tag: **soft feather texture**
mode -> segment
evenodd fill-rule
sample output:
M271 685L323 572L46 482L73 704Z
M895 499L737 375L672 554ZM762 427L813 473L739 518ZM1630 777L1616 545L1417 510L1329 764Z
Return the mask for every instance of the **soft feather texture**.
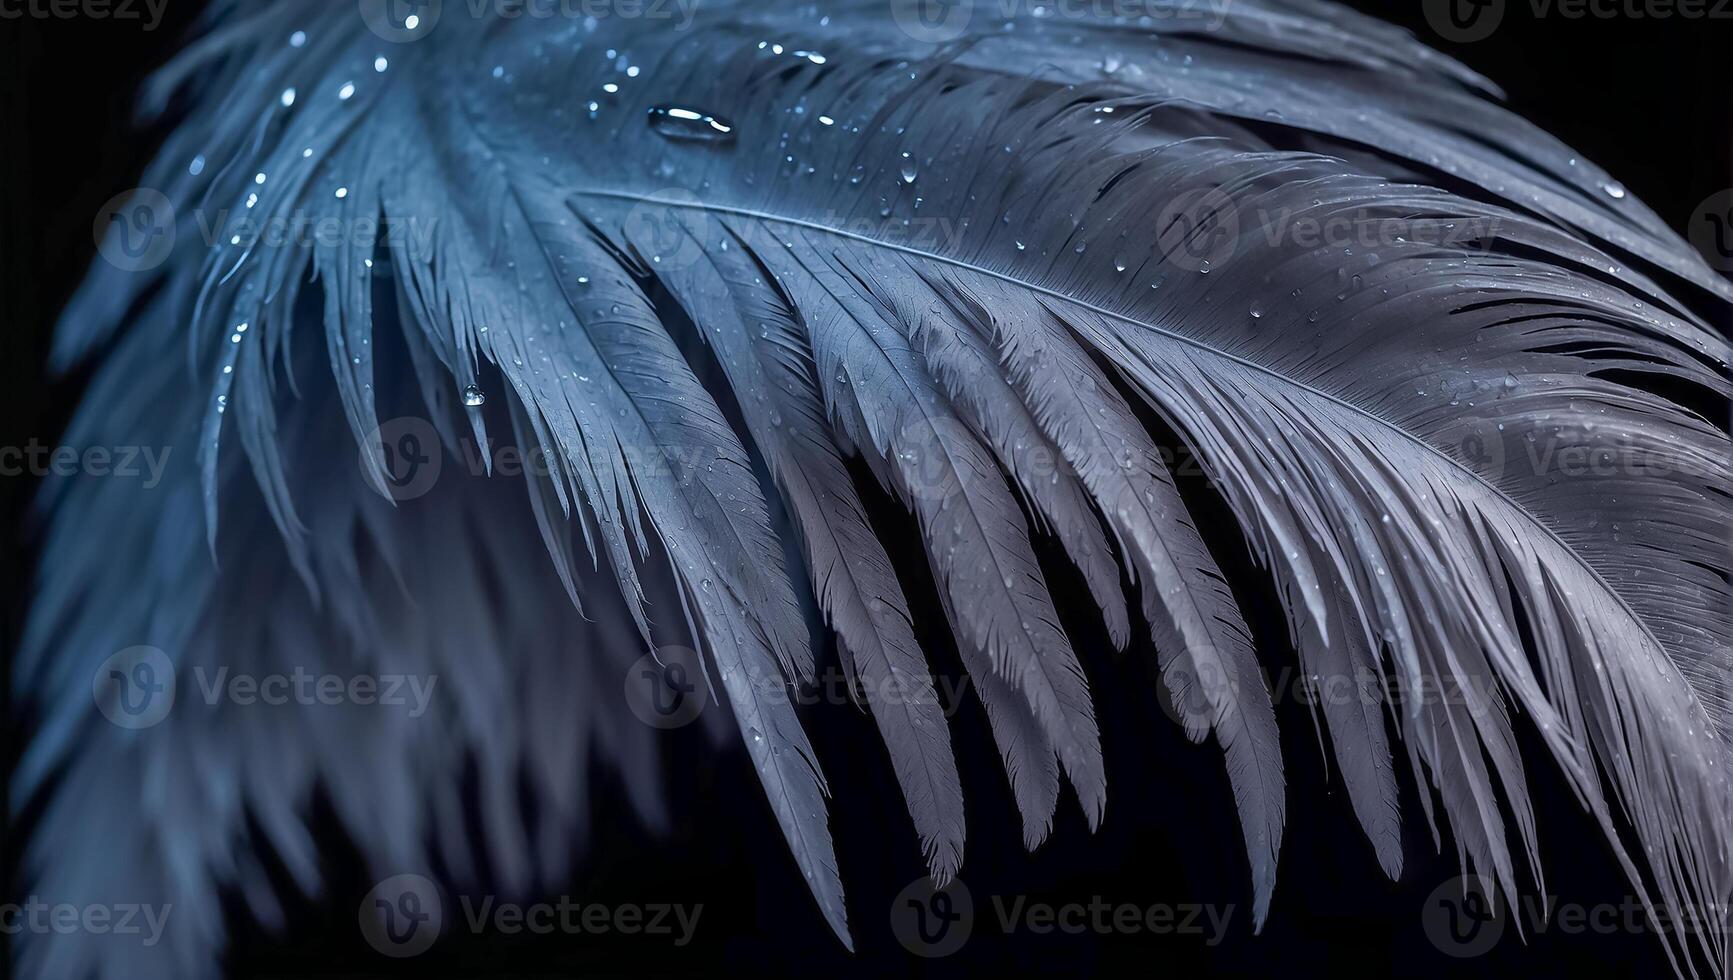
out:
M267 922L273 905L253 853L271 848L310 892L319 886L302 817L322 786L381 876L432 865L472 874L456 795L466 762L480 773L490 866L515 890L562 864L583 815L587 755L613 760L651 818L660 814L649 729L621 720L617 677L643 649L695 636L818 906L844 943L851 941L818 762L783 689L816 671L797 582L805 581L864 690L871 710L937 880L957 872L965 844L957 764L900 583L847 467L856 458L916 515L940 598L1001 750L1030 847L1044 839L1065 777L1093 826L1106 812L1103 752L1083 671L1062 627L1034 543L1050 534L1076 565L1116 644L1148 630L1179 722L1222 746L1248 851L1259 925L1274 887L1286 803L1281 748L1260 652L1140 413L1155 412L1195 453L1281 592L1303 675L1326 691L1320 715L1354 810L1387 873L1401 872L1392 722L1431 818L1437 805L1464 860L1514 893L1522 867L1540 874L1515 717L1536 728L1643 897L1675 912L1727 900L1733 825L1726 771L1729 711L1727 343L1691 311L1726 303L1733 291L1609 176L1490 102L1491 84L1393 30L1324 3L1241 0L1206 17L1077 20L977 9L964 36L941 47L909 37L885 3L839 0L784 10L743 2L704 4L689 31L656 20L470 20L454 14L415 43L383 44L346 5L225 3L164 86L188 84L201 98L145 180L183 208L180 246L155 274L97 268L61 324L57 361L103 360L68 442L199 446L153 495L105 481L54 482L39 593L16 677L43 720L14 783L19 800L47 800L28 858L33 887L68 900L126 892L174 903L176 919L156 950L25 936L18 948L26 975L213 973L224 930L216 890L236 883ZM90 671L114 651L142 642L169 650L178 666L439 673L447 726L187 706L145 733L110 728L89 710ZM429 496L392 508L372 439L385 409L429 417L455 455L462 428L546 451L546 474L444 477ZM392 249L327 239L296 247L200 242L190 211L196 205L411 229ZM1726 972L1722 933L1665 936L1680 972ZM1270 227L1269 215L1352 228L1352 244L1310 244ZM523 840L517 769L524 769L546 825ZM137 843L97 866L67 844L94 836ZM679 306L720 371L696 367L668 304ZM1378 230L1420 219L1465 233L1442 243ZM731 128L683 131L670 106Z

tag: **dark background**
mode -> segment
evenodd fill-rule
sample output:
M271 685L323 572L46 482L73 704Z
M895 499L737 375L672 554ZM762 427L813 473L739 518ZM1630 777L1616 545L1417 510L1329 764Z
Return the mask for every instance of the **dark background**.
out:
M1262 936L1250 935L1248 873L1217 748L1189 745L1166 719L1153 718L1132 657L1115 658L1079 624L1089 673L1124 681L1094 685L1110 772L1111 802L1104 828L1089 835L1070 796L1062 800L1053 836L1034 856L1023 853L1013 808L978 706L966 705L953 725L969 803L969 856L963 870L978 907L973 939L957 955L929 962L907 957L887 928L892 896L922 873L918 847L869 719L837 707L807 713L835 794L831 813L859 952L846 956L816 913L741 753L713 753L694 727L668 736L668 771L676 823L667 839L647 838L621 803L596 814L593 848L569 893L588 900L702 902L705 910L694 943L680 951L638 940L453 935L423 958L397 964L372 953L355 930L355 903L370 885L330 833L330 903L291 902L289 936L266 936L236 921L235 975L417 975L433 965L462 973L901 973L944 975L1101 970L1180 975L1359 974L1527 976L1671 974L1652 935L1513 935L1485 956L1463 961L1440 953L1421 930L1421 909L1432 889L1458 873L1450 840L1437 855L1410 785L1403 800L1409 861L1400 883L1383 879L1338 787L1327 780L1303 705L1279 705L1289 779L1289 820L1275 902ZM171 52L200 4L171 0L163 27L148 34L135 22L0 20L0 202L0 283L4 446L55 440L77 396L79 380L45 381L42 370L51 322L94 254L91 219L110 196L132 185L160 134L129 125L136 83ZM1680 230L1705 197L1733 184L1729 137L1733 82L1733 21L1533 18L1528 3L1513 1L1492 38L1468 45L1435 43L1506 88L1513 108L1602 165ZM1030 902L1205 903L1237 905L1226 941L1212 949L1195 937L1000 934L990 906L992 895L1027 895ZM1606 847L1534 745L1526 745L1550 890L1559 901L1621 903L1628 890ZM28 479L0 479L8 555L0 556L5 643L14 642L26 596ZM1356 5L1431 38L1418 4L1363 2ZM1247 595L1249 619L1272 625L1273 596ZM1284 631L1275 625L1259 640L1281 648ZM931 593L909 579L911 598Z

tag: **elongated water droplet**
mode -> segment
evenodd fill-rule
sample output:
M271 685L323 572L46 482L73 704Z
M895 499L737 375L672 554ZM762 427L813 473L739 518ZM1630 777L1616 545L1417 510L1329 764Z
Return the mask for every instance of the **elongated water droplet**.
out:
M648 123L654 131L667 138L679 141L706 142L731 142L735 137L734 125L727 120L697 109L670 105L656 105L648 111Z

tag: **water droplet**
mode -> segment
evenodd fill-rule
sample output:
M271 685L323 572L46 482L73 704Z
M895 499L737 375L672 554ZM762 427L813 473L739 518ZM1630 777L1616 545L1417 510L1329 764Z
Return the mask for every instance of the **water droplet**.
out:
M288 87L283 90L280 96L280 103L285 108L293 106L295 102L297 94L296 89L292 87Z
M201 174L205 167L205 158L202 154L196 156L190 163L188 169L190 175L197 176Z
M353 82L345 82L338 91L338 99L346 101L352 97L355 93L355 86Z
M338 187L335 192L335 197L342 200L348 196L348 187Z
M1622 200L1626 197L1627 191L1617 181L1604 183L1601 187L1607 195L1615 200Z
M383 56L377 56L374 62L374 70L379 73L383 73L387 70L389 63L387 59Z
M291 47L298 48L303 47L308 39L305 31L297 30L290 35L289 42Z
M468 407L479 407L485 404L486 396L475 384L469 384L462 390L462 400L464 405Z
M697 109L668 105L656 105L649 110L648 121L652 129L660 135L673 140L711 143L730 142L736 137L733 124L727 120Z

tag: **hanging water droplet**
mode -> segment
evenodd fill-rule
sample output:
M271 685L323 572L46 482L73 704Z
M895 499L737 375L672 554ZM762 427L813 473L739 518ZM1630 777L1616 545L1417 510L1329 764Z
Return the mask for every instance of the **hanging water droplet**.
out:
M730 142L735 138L734 125L729 121L697 109L668 105L657 105L648 110L648 122L652 129L660 135L673 140L711 143Z
M475 384L469 384L462 390L462 402L467 407L479 407L485 404L486 396Z

